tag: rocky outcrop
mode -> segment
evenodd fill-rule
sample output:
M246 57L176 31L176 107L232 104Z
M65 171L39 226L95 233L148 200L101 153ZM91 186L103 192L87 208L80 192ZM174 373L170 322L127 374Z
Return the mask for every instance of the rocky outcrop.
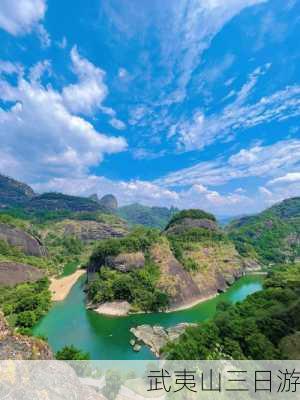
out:
M134 253L122 253L116 256L110 256L106 257L106 261L105 264L110 267L122 272L127 272L144 267L145 263L145 257L143 253L144 252L136 252Z
M37 268L32 266L19 263L11 262L0 262L0 285L7 286L14 286L21 283L28 282L35 282L41 279L45 276L44 272Z
M217 231L219 230L218 226L216 222L210 219L202 218L204 219L184 218L180 220L180 223L176 223L171 225L165 232L167 233L165 234L180 234L185 232L186 230L196 228L203 228L208 229L213 231Z
M100 199L99 204L106 209L110 211L115 211L118 207L118 202L115 196L111 194L107 194Z
M58 228L63 230L63 235L68 236L74 236L83 241L84 242L92 242L90 241L109 239L107 238L121 237L125 236L128 232L127 225L120 220L118 223L108 223L93 221L84 221L70 220L66 220L61 223L57 224Z
M188 272L184 270L183 266L179 262L174 256L167 241L164 241L164 243L153 246L150 253L153 260L160 268L161 274L160 280L158 285L160 289L169 295L171 308L176 308L200 298L201 294L199 289Z
M135 336L136 340L131 340L130 343L137 352L137 346L140 346L139 343L142 343L149 347L152 352L158 357L159 357L161 349L170 341L173 341L179 338L180 335L184 333L187 328L193 326L197 326L197 324L185 323L181 323L170 328L164 328L160 326L143 325L135 327L130 329L130 332Z
M0 208L11 207L18 206L31 199L34 195L34 191L27 185L5 176L0 175Z
M213 297L217 294L224 291L238 278L243 275L245 268L241 259L232 244L205 245L198 244L195 250L185 252L185 257L192 260L197 263L198 267L196 271L188 271L184 267L175 257L170 248L169 244L166 239L164 242L153 246L150 252L153 261L160 267L161 275L158 286L163 291L169 294L170 302L170 311L178 309L188 308L200 302Z
M0 361L0 368L1 372L0 379L0 398L7 400L34 400L38 399L43 400L56 400L60 399L77 400L107 400L98 389L105 385L105 379L92 377L93 365L86 365L85 372L87 375L90 367L90 373L87 377L81 378L84 367L83 363L79 366L77 362L59 361L53 360L49 363L42 360L37 360L34 362L24 362Z
M8 325L2 313L0 311L0 360L49 360L53 359L53 355L48 345L43 341L39 339L31 337L15 334L12 330Z
M25 204L25 208L30 211L59 211L82 212L90 212L103 211L103 207L95 201L89 198L80 197L62 194L60 193L47 193L34 197Z
M48 255L46 249L42 244L39 239L34 237L20 229L15 228L5 224L0 223L0 239L5 241L12 246L16 247L20 249L27 255L35 256L40 257Z

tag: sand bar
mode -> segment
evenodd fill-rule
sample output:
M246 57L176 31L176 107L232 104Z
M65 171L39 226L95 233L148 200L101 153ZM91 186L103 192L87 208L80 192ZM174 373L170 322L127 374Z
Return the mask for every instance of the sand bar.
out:
M86 271L82 269L80 269L68 276L61 278L52 278L51 281L49 290L50 290L52 297L52 301L61 301L65 299L69 293L74 284L75 284L80 277L86 273Z

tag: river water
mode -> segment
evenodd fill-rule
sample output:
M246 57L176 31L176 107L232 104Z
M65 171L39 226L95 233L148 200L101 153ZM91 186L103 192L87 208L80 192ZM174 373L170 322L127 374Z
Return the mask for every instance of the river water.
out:
M214 314L218 303L223 300L227 300L233 303L241 301L251 294L262 289L262 276L244 276L236 282L224 293L211 300L206 301L189 309L170 313L137 314L124 317L110 317L99 315L95 312L86 310L85 305L85 296L83 288L85 278L83 277L75 284L67 298L61 302L55 303L49 312L34 329L34 334L46 336L52 349L56 351L67 345L72 344L81 350L89 352L92 359L124 360L131 359L154 359L152 353L145 347L138 353L134 352L129 343L131 338L130 327L143 324L160 325L166 327L183 322L199 322L211 318Z

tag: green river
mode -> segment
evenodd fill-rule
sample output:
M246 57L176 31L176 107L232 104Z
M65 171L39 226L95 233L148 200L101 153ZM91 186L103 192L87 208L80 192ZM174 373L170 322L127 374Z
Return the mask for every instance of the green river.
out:
M131 359L154 359L152 354L144 345L141 351L137 353L132 350L129 342L132 336L129 330L134 326L144 324L155 324L167 327L183 322L197 322L206 320L214 315L217 303L223 300L228 300L233 303L244 299L251 293L261 290L263 277L257 275L253 276L249 275L240 279L231 286L226 293L221 294L211 300L206 301L187 310L168 313L137 314L124 317L107 317L85 309L85 305L83 287L85 278L83 277L75 284L67 298L61 302L55 303L49 312L34 329L34 334L46 336L52 349L56 351L66 345L72 344L82 350L89 352L92 359L124 360Z

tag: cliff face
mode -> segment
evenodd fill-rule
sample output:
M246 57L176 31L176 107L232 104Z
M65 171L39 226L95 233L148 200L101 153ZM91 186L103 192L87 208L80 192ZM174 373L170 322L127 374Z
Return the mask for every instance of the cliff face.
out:
M110 194L108 194L104 196L99 200L99 204L103 207L109 211L115 211L118 207L118 202L115 196Z
M34 195L33 190L27 185L2 175L0 175L0 208L17 206L31 199Z
M61 234L63 236L74 236L83 241L84 242L88 242L116 237L123 237L128 233L127 226L120 220L111 223L107 222L89 221L69 220L67 219L54 225L53 229L55 228L56 232Z
M161 277L159 283L159 288L169 294L171 309L188 306L197 301L211 297L223 291L239 277L243 274L244 266L243 262L232 245L199 245L192 251L187 251L185 255L196 262L198 266L196 270L192 271L186 270L186 267L176 259L170 248L169 242L165 241L164 243L155 245L151 250L151 255L155 263L159 265L161 272Z
M98 203L90 198L86 198L74 196L66 195L59 193L46 193L39 196L36 196L29 200L24 206L27 210L32 211L59 211L82 212L88 212L103 211L103 207Z
M44 277L44 272L37 268L32 266L14 262L0 262L0 285L9 286L14 286L21 283L28 282L36 282Z
M49 360L53 359L53 355L48 345L44 342L42 340L17 334L14 333L8 325L2 313L0 311L0 360Z
M46 256L47 252L40 241L27 233L19 229L10 226L5 224L0 223L0 239L5 241L11 245L19 248L27 255L35 256L39 257Z

